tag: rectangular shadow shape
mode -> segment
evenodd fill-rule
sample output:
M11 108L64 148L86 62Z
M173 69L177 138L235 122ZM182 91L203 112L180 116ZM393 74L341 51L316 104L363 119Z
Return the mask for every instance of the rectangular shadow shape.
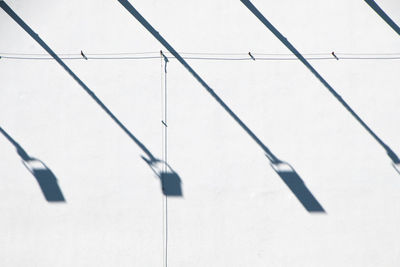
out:
M43 194L47 201L52 202L65 202L65 199L58 184L57 180L53 173L48 169L34 169L32 173L35 177L40 187Z
M294 170L287 170L283 171L275 170L278 174L293 193L301 203L307 211L312 212L320 212L325 213L325 210L323 208L307 187L303 181L299 176Z
M162 188L163 194L167 196L182 197L181 179L179 177L177 173L173 172L162 172L160 176L162 185Z

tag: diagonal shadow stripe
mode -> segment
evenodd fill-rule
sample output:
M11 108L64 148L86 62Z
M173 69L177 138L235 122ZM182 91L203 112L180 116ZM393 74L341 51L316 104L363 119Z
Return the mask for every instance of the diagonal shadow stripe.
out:
M106 114L110 116L113 121L126 133L147 156L149 158L142 157L145 161L162 181L163 181L162 177L174 177L174 181L180 181L179 175L170 167L168 173L165 174L156 167L161 161L160 159L156 158L144 144L126 128L124 124L116 117L100 99L96 96L94 92L90 90L82 80L68 67L48 45L10 8L4 1L0 1L0 7L16 22L46 51L55 59L58 64L62 66L67 73L83 88L86 92L103 110ZM162 192L168 196L164 191Z
M343 99L323 77L315 70L312 66L290 42L270 23L254 5L250 1L246 0L239 0L270 30L299 60L300 60L329 91L347 110L364 128L384 149L392 161L392 165L396 168L400 164L400 160L393 150L380 139L369 127L355 112Z
M400 34L400 27L384 12L377 4L374 0L363 0L384 20L399 36Z
M288 164L278 159L250 129L246 125L228 106L214 91L192 68L180 55L151 25L127 0L118 0L125 9L139 21L162 45L186 68L203 87L224 109L241 127L262 149L270 161L272 166L283 165L288 165ZM323 208L312 194L298 174L290 167L291 170L284 172L279 171L278 168L274 168L286 184L293 184L293 186L288 186L298 199L309 212L325 212ZM286 175L288 173L291 175Z

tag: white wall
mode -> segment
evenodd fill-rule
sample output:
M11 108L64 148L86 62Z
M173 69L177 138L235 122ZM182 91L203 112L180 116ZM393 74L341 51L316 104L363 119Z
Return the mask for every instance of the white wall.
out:
M300 61L217 61L189 60L187 61L272 152L292 165L327 213L309 213L301 204L270 165L262 150L239 126L178 61L170 58L168 66L168 146L169 163L182 179L183 198L168 198L168 266L398 266L400 259L400 174L396 172L384 150ZM0 10L0 126L31 156L42 160L53 172L66 199L65 203L47 203L34 177L24 166L13 145L0 134L0 266L163 266L163 197L159 180L140 157L143 152L55 60L7 59L5 53L46 53L5 11ZM363 1L267 1L251 1L277 29L302 53L393 53L400 53L400 37ZM240 1L153 1L130 1L134 6L178 52L244 53L291 53ZM6 2L56 53L105 53L157 51L164 49L118 1L20 1ZM161 157L162 147L161 67L160 58L143 60L64 60L74 72L155 156ZM317 70L386 144L400 154L399 89L400 60L332 60L310 61ZM394 0L376 1L393 20L400 24L400 3Z

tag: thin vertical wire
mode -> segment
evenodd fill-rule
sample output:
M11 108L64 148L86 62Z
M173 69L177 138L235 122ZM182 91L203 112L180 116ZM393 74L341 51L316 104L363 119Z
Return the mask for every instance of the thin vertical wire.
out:
M164 83L164 123L165 121L164 130L164 151L165 149L164 156L164 174L168 173L167 172L168 153L167 150L168 145L167 132L167 80L167 72L166 70L167 66L167 62L165 62L165 64L164 71L165 69L164 78L165 82ZM165 203L165 238L166 254L165 259L166 257L166 263L165 267L167 267L168 263L168 200L167 195L164 195Z
M167 173L167 87L166 66L167 62L163 63L164 59L161 53L161 89L162 123L162 173L160 174L161 184L163 184L163 178L164 180L163 174ZM168 209L167 196L163 193L163 266L166 267L168 266Z
M162 259L163 267L166 267L166 257L165 236L165 204L164 197L163 195L162 206ZM164 116L163 113L164 112L163 105L164 101L163 100L163 59L161 54L160 57L160 88L161 112L161 119L162 121ZM162 153L161 158L163 162L164 160L164 133L163 124L161 124L162 140ZM162 178L160 174L160 180L162 186Z

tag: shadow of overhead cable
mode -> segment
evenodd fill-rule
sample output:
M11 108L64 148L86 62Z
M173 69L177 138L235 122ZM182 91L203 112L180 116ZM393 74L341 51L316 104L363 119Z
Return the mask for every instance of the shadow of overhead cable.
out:
M83 82L58 56L25 22L3 1L0 1L0 7L16 22L46 51L56 60L58 64L62 66L64 69L90 96L112 119L140 148L147 156L146 162L153 170L158 169L153 166L158 164L162 161L154 156L140 140L135 137L122 123L93 92ZM165 175L161 172L157 173L157 175L161 180ZM177 173L173 173L174 177L179 177Z
M32 174L36 179L39 185L44 196L48 202L65 202L65 199L60 188L58 184L57 179L50 169L40 160L29 156L26 152L4 129L0 127L0 131L12 145L17 149L17 153L21 158L24 165Z
M375 1L371 0L364 0L384 21L399 35L400 35L400 28L385 12L379 7Z
M309 190L300 177L289 164L282 161L277 158L261 141L244 123L207 84L190 66L180 55L141 15L127 0L118 0L126 10L134 16L158 41L182 64L207 91L225 110L247 133L263 150L270 161L270 163L274 169L281 177L305 208L310 212L325 212L323 208Z
M242 3L263 23L283 44L304 64L330 92L350 113L364 128L368 132L385 150L387 154L392 161L392 164L397 171L398 171L400 164L400 160L393 150L380 139L369 127L354 111L342 98L328 83L311 65L283 35L270 23L250 1L246 0L241 0Z

